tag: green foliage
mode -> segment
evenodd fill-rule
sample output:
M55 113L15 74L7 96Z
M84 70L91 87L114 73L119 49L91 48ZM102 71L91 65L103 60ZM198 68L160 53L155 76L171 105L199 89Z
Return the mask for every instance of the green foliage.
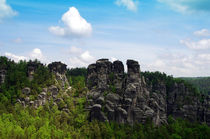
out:
M86 87L86 83L87 69L85 68L73 68L69 70L68 68L66 75L70 85L75 89L74 96L77 97L80 95L85 94L83 93L87 91Z
M4 84L0 85L0 93L1 91L0 98L0 102L10 105L10 103L14 104L16 102L17 98L19 98L21 94L21 90L25 87L27 87L31 88L31 91L35 98L42 90L42 88L43 88L50 85L54 83L53 77L51 72L49 71L47 67L43 65L38 61L37 60L33 61L25 62L27 61L21 61L17 63L8 59L5 57L0 57L0 69L5 69L6 71L6 79ZM28 64L32 62L38 65L38 66L33 76L35 78L31 81L29 81L27 73L28 73Z
M81 76L86 77L87 75L87 69L85 68L71 68L73 69L68 69L67 71L67 75L70 76Z
M186 121L179 119L175 120L169 115L168 124L156 127L149 121L145 124L136 124L132 126L125 124L120 124L113 122L108 123L106 122L103 123L98 121L88 122L88 114L85 110L86 97L85 96L86 89L85 84L86 70L85 68L79 69L80 68L68 70L67 77L71 85L74 89L68 92L69 96L61 96L63 100L58 106L53 105L53 101L50 101L44 105L36 109L30 107L24 108L20 105L14 103L15 100L22 95L21 92L22 88L26 87L30 87L32 91L31 99L35 99L36 95L40 92L42 88L46 87L53 84L53 76L45 66L39 66L35 72L33 81L29 81L26 74L27 72L27 61L20 61L19 63L15 63L4 57L0 57L0 69L4 69L7 68L7 75L6 82L0 86L0 138L5 139L15 139L13 138L22 139L28 138L35 139L46 139L53 138L57 139L64 138L96 138L111 139L115 138L120 139L134 139L138 138L143 139L151 139L155 138L160 139L181 139L179 138L188 139L208 139L210 135L210 128L205 124L199 124ZM160 82L165 82L167 86L167 89L172 89L174 83L184 83L182 80L174 78L158 72L154 73L144 72L146 73L142 73L147 79L148 84L155 86ZM60 109L64 107L68 109L68 114ZM116 90L114 86L110 86L113 93ZM107 96L108 92L103 94Z
M200 92L204 93L205 94L210 94L210 85L209 87L210 81L210 77L196 77L192 78L188 77L183 78L185 77L179 79L181 79L185 80L185 81L190 83L191 84L192 84L198 88Z
M189 83L184 80L180 78L173 78L173 76L169 76L164 73L158 72L148 72L148 71L140 73L145 77L146 81L146 82L148 85L152 85L155 92L156 88L155 87L161 83L164 83L166 86L166 91L169 92L173 90L176 83L177 84L183 84L189 91L193 93L194 96L196 96L200 95L200 92L198 88L190 83Z
M43 107L39 107L38 109L22 108L22 106L18 105L15 106L12 113L6 112L0 115L0 138L6 138L10 139L17 138L32 138L36 139L55 138L102 138L106 139L115 138L122 138L126 139L129 138L134 139L138 138L145 139L151 139L155 138L160 139L180 139L178 138L187 139L208 139L210 135L210 128L205 124L199 124L186 121L179 119L175 120L171 117L169 117L168 125L164 125L156 127L151 123L153 122L148 122L144 125L140 124L136 124L132 126L125 124L120 124L113 122L108 123L106 122L102 123L97 121L89 122L87 120L87 114L84 109L85 98L77 98L75 104L69 101L69 105L70 113L68 114L64 112L58 110L56 106L47 105ZM73 97L68 99L73 100Z

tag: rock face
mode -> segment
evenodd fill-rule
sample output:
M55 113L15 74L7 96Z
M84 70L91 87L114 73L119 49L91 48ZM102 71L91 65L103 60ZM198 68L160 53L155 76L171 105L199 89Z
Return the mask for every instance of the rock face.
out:
M58 105L59 106L62 102L63 104L63 98L64 96L68 96L67 91L71 89L71 88L68 82L67 78L65 74L67 69L66 70L66 65L60 62L54 62L50 64L49 63L48 67L50 70L55 76L55 84L42 89L42 92L39 92L38 96L34 97L33 93L32 93L30 88L26 87L22 89L22 91L23 97L19 98L17 101L17 103L19 103L23 105L25 107L30 106L36 108L37 108L46 104L46 102L50 102L49 103L53 102L54 105ZM29 62L28 67L28 76L30 80L33 80L33 76L35 71L40 65L36 63L32 62ZM61 110L68 112L67 106L62 106Z
M3 84L5 82L6 74L7 71L3 69L1 69L0 72L0 84Z
M210 125L210 96L202 96L202 102L200 96L195 97L195 95L186 87L182 84L175 84L172 90L167 90L166 85L160 82L155 86L148 86L145 81L144 77L140 75L140 66L138 62L133 60L127 60L127 74L124 73L124 67L122 61L115 61L112 63L106 59L100 59L94 64L89 65L88 69L87 82L88 89L90 90L87 95L87 103L86 107L90 112L89 120L91 121L95 119L102 121L115 121L119 123L127 123L131 124L138 123L144 123L148 120L152 120L155 125L160 125L166 123L169 115L171 115L175 118L179 117L195 121L205 122Z
M27 65L28 77L31 82L33 80L33 76L36 70L39 66L43 66L43 64L31 61L29 61Z
M54 85L52 85L47 88L43 88L43 89L41 93L40 92L36 99L32 98L30 98L31 94L31 89L27 87L26 86L23 90L22 88L22 94L26 97L24 97L17 99L17 103L18 103L25 107L29 106L31 107L38 108L39 106L43 106L48 102L53 102L53 106L54 105L60 106L59 105L63 100L60 93L60 97L59 95L60 91L59 88ZM60 109L61 110L66 112L68 111L67 106L65 106Z
M61 84L61 89L64 90L70 87L66 76L65 74L67 70L67 65L64 64L60 62L54 62L50 64L49 63L48 67L50 70L50 71L54 73L56 77L56 80L57 84Z
M65 73L67 69L65 68L68 66L60 62L54 62L50 64L49 63L48 68L51 70L49 71L57 72L61 74L64 74Z

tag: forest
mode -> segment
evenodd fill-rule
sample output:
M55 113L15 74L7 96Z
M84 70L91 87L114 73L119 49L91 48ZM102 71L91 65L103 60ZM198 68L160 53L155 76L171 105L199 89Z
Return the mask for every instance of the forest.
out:
M185 81L190 83L197 87L200 91L201 92L205 94L210 94L210 85L209 87L210 81L210 77L180 77L180 79L185 80Z
M137 139L135 138L144 139L151 139L155 138L160 139L208 139L210 136L210 127L205 124L195 123L181 119L175 119L170 116L169 115L168 124L162 125L158 127L148 120L145 124L137 123L135 125L121 124L114 122L110 122L88 121L88 113L85 108L87 88L86 87L87 68L80 68L68 69L66 73L69 83L73 89L67 93L69 97L64 98L64 102L68 107L69 113L60 110L59 106L55 106L52 102L48 102L43 106L38 107L37 109L32 107L24 107L21 105L16 103L16 100L23 95L21 91L24 87L30 87L32 90L31 98L36 98L41 91L42 88L54 84L54 80L55 76L49 70L46 65L41 64L38 60L32 61L21 61L17 63L5 57L0 57L0 70L3 69L7 70L5 82L0 87L0 138L5 139L23 139L34 138L47 139L51 138L55 139L72 138L78 139L83 138L101 138L108 139L112 138ZM164 81L169 89L174 82L183 82L191 87L194 92L199 93L203 91L187 83L183 80L174 78L163 73L157 72L153 73L147 72L140 73L145 77L148 84L154 84L161 80ZM34 74L34 78L31 82L27 76L27 65L31 62L38 63L38 67Z

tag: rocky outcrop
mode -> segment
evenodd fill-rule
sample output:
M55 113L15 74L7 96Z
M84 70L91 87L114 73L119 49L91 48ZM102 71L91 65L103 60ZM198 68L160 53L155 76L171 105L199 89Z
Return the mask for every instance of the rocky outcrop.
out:
M18 100L17 98L17 103L19 103L23 106L26 107L30 106L36 108L37 108L44 105L48 102L50 103L53 102L53 105L57 105L59 106L62 102L63 104L63 97L68 95L67 93L71 88L68 82L67 78L65 74L67 70L66 67L66 65L60 62L54 62L50 64L49 63L48 67L51 72L55 75L55 84L42 89L42 91L41 92L37 92L35 93L39 95L34 95L36 94L32 93L30 88L28 87L23 88L22 91L22 98L21 96ZM34 62L29 62L27 68L28 66L28 76L30 80L33 80L33 76L36 70L39 66L43 66L38 63ZM68 111L67 107L62 105L62 106L60 109L66 112L68 112Z
M52 62L52 63L48 65L48 67L50 70L50 71L58 73L63 74L66 72L67 68L66 69L67 65L60 62Z
M66 74L65 76L67 69L67 65L60 62L54 62L50 64L49 63L48 67L50 70L50 71L54 73L56 78L56 83L60 85L61 85L61 89L64 90L69 88L70 86L67 79Z
M0 84L3 84L5 82L6 76L6 72L8 72L4 69L0 69Z
M154 86L150 86L146 84L144 77L140 75L140 66L138 62L133 60L127 60L127 74L124 73L124 67L122 61L115 61L112 63L107 59L100 59L94 64L89 65L88 67L87 84L89 91L87 95L87 103L86 107L90 112L89 120L91 121L95 119L102 121L115 121L119 123L127 123L131 124L138 123L144 123L148 120L153 121L155 125L160 125L166 123L169 115L171 115L175 118L181 117L182 118L194 121L206 122L208 125L210 120L209 101L209 96L197 96L182 83L175 83L172 89L169 91L164 83L160 82Z
M35 61L29 61L27 65L27 72L29 80L32 81L33 80L33 76L35 72L39 66L43 66L44 65Z
M96 119L104 121L116 121L120 123L127 123L134 124L135 122L139 122L144 123L148 119L153 120L156 124L165 123L167 119L165 114L166 108L164 98L159 99L159 95L155 94L150 97L150 93L145 86L145 81L142 81L140 74L140 66L137 61L132 60L128 60L127 63L128 71L127 76L124 72L124 64L120 61L116 61L112 63L105 59L101 59L96 62L96 64L89 65L88 70L87 83L90 90L87 96L88 102L87 108L90 112L90 120Z
M53 102L53 105L55 105L59 106L62 101L63 103L63 98L61 94L59 96L59 93L61 93L59 89L59 88L54 85L52 85L47 88L43 88L42 92L38 94L39 95L35 98L31 98L31 96L33 96L30 88L26 87L23 90L22 88L22 93L24 96L18 99L17 98L17 103L21 104L22 106L26 107L30 106L31 107L38 108L40 106L44 106L47 102L50 103L48 102ZM66 112L68 111L67 106L65 107L60 108L60 110L62 110Z

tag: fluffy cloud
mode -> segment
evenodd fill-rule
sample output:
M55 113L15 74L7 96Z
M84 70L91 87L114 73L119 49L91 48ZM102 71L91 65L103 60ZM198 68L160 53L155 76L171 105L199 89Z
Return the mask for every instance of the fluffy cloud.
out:
M164 72L171 75L178 76L199 76L209 76L210 74L210 66L209 68L210 60L210 54L206 53L196 54L192 55L192 54L185 55L187 54L173 53L169 53L167 54L163 54L158 56L156 61L153 62L147 65L146 66L147 70L155 71L159 71Z
M210 1L208 0L158 0L159 2L164 3L168 5L174 10L181 12L185 12L200 11L210 11Z
M70 48L70 54L71 56L69 60L69 65L71 68L74 67L85 67L94 62L95 60L95 58L91 55L89 51L85 51L80 48L78 48L74 46Z
M19 62L21 60L29 60L29 59L33 60L37 59L43 61L41 62L46 62L41 50L37 48L33 49L31 52L27 52L29 53L25 56L21 56L7 52L4 54L5 56L15 61L15 62Z
M13 10L8 4L7 6L6 0L0 0L0 22L1 20L2 19L7 17L11 17L17 15L17 12L13 11Z
M38 48L37 48L33 49L33 50L30 54L30 56L29 54L30 59L34 59L43 60L43 56L42 51Z
M197 41L187 40L181 40L180 43L184 45L188 48L192 50L193 50L191 54L190 52L181 54L181 52L171 53L166 52L165 54L162 54L157 57L155 61L148 65L146 65L147 68L151 70L157 70L171 74L177 76L198 76L196 75L203 76L209 76L210 74L210 66L209 68L210 60L210 54L208 50L206 49L210 49L210 39L201 39ZM199 36L208 36L208 30L204 29L197 31L194 32L194 35ZM201 51L201 50L205 50L206 51Z
M53 34L58 36L62 36L76 37L86 37L91 35L92 31L92 27L90 23L89 23L82 17L81 16L78 10L74 7L70 7L68 11L67 12L63 14L61 21L64 23L64 27L57 26L53 26L49 27L49 31Z
M133 11L137 11L138 3L138 1L128 0L116 0L115 4L116 2L116 5L126 7L128 10Z
M199 36L204 36L205 37L210 36L210 31L206 29L202 29L202 30L195 31L194 34L194 35Z
M15 61L15 62L19 62L21 60L27 60L27 58L23 56L19 56L11 53L6 52L5 55L7 57Z
M80 57L83 61L87 62L95 60L94 59L94 57L90 55L89 51L86 51L80 55Z
M180 43L183 44L188 47L188 48L197 50L208 49L210 48L210 39L203 39L196 42L187 40L181 40Z

